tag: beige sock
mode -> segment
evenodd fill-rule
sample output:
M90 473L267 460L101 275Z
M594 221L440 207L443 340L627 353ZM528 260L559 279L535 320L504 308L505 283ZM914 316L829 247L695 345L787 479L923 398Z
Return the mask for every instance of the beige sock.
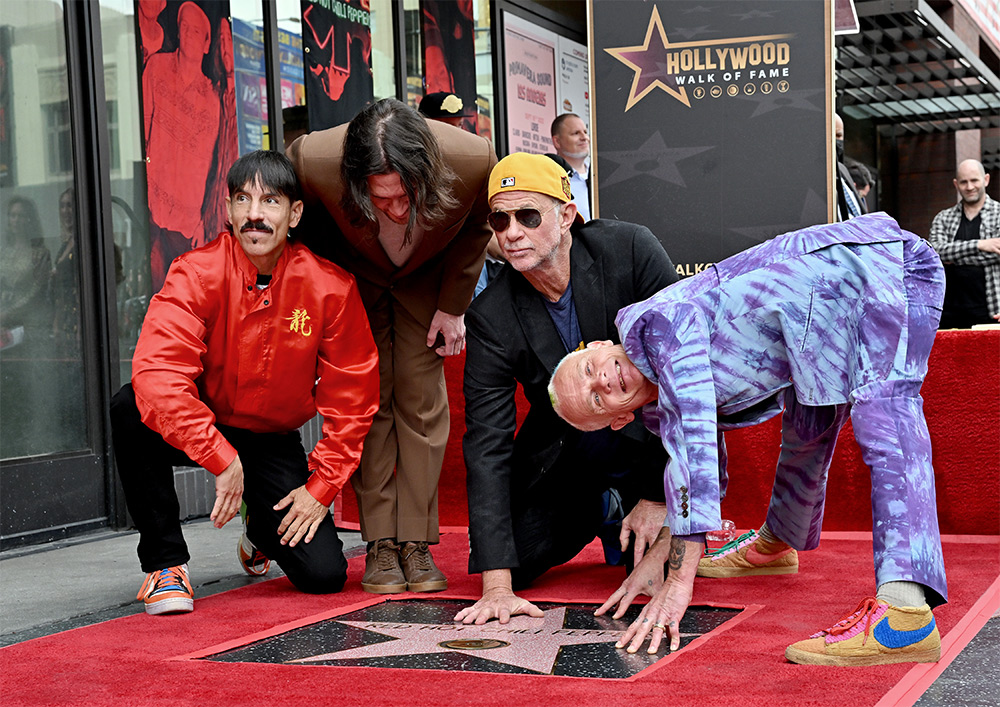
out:
M919 583L907 581L890 581L877 588L877 598L897 607L919 607L927 603L923 586Z
M772 533L766 522L760 528L756 542L757 549L764 554L771 554L780 552L790 547L790 546Z

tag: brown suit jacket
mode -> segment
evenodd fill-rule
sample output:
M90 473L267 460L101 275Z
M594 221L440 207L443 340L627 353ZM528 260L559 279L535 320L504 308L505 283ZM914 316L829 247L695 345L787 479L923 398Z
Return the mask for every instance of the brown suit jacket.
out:
M447 163L457 176L451 188L460 205L448 214L442 225L426 231L422 241L402 268L394 265L371 230L353 227L340 207L345 188L341 175L341 163L347 124L301 136L289 148L288 153L304 189L304 221L297 230L312 249L339 264L355 275L366 305L387 288L419 319L428 324L436 309L455 315L464 313L470 302L483 264L485 247L492 233L485 222L488 211L488 177L497 160L489 140L437 121L427 121Z

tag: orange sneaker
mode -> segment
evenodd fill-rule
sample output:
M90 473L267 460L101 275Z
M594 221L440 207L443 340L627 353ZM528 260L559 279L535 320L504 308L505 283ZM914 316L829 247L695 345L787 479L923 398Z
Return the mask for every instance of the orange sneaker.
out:
M831 628L818 632L808 639L789 646L785 653L786 659L793 663L835 666L864 666L911 662L923 663L939 661L941 642L933 613L928 605L917 607L896 607L872 597L863 600L854 611Z
M270 561L248 538L245 531L240 537L237 548L237 552L240 563L245 573L250 576L265 576L269 570Z
M713 552L707 554L700 560L696 576L714 578L727 578L747 576L793 574L798 573L798 560L796 550L790 547L776 553L762 553L757 546L757 533L751 530Z
M186 564L166 568L148 573L144 582L137 595L137 599L144 601L146 613L152 615L171 613L184 613L193 611L193 593L188 576L188 568Z

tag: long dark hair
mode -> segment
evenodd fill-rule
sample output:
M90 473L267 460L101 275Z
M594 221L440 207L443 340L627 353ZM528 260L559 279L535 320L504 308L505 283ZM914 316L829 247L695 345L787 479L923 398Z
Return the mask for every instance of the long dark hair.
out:
M414 109L395 99L388 98L376 102L362 110L349 124L345 140L341 171L346 187L341 206L353 226L377 231L378 222L375 208L371 201L367 180L369 176L398 173L410 204L409 219L403 241L408 244L418 218L425 228L442 222L448 211L458 206L458 200L451 194L450 187L456 176L445 162L440 149L424 118Z

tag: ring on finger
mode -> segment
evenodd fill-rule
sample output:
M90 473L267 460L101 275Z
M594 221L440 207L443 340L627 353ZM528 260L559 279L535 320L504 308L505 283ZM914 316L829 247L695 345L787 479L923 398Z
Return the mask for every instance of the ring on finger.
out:
M665 625L661 623L654 623L652 627L657 628L661 630L665 630Z

